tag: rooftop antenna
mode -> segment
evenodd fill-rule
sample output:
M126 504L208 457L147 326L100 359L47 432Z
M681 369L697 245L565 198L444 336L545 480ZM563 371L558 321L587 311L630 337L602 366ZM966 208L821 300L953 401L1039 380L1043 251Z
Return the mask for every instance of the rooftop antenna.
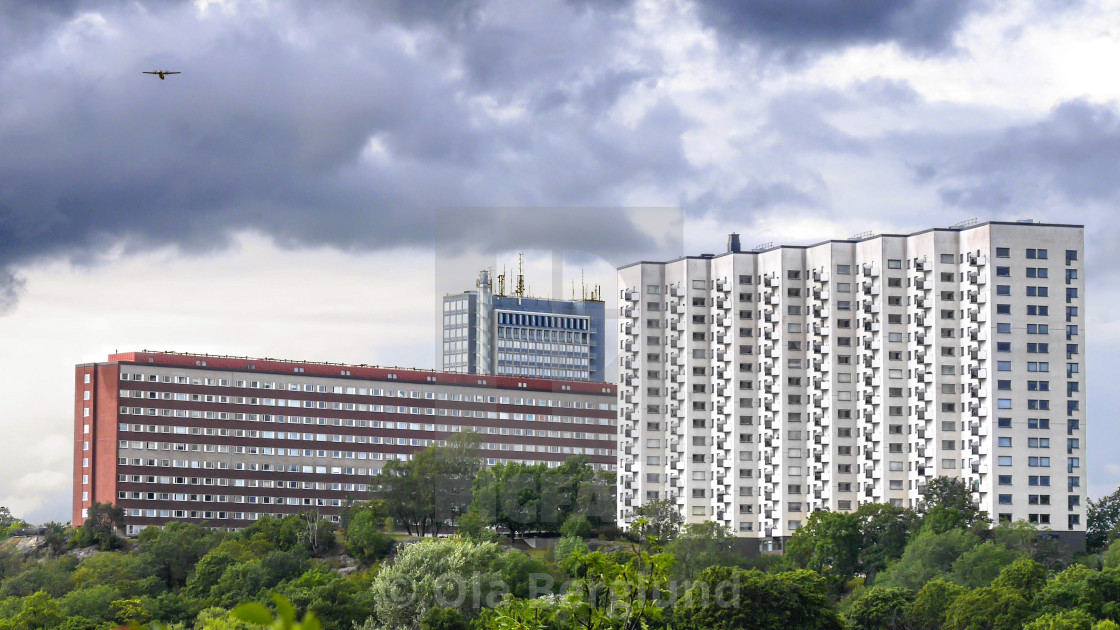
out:
M503 272L498 275L498 292L495 294L501 297L506 297L506 277L507 277L505 264L503 266Z
M519 252L519 265L516 288L515 287L514 295L518 297L526 297L526 287L524 277L524 256L523 252Z

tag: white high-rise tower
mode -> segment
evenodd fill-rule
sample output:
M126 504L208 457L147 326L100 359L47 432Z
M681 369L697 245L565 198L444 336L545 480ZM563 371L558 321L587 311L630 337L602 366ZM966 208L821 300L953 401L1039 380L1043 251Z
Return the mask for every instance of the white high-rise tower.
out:
M619 269L619 521L626 524L637 506L654 499L674 498L688 522L716 521L775 549L815 510L849 511L868 501L914 506L929 479L938 476L960 477L973 489L980 507L997 520L1028 520L1078 542L1084 538L1086 509L1083 226L1025 222L963 225L905 235L869 235L808 246L766 246L742 252L735 234L725 254L693 256L667 262L641 262Z

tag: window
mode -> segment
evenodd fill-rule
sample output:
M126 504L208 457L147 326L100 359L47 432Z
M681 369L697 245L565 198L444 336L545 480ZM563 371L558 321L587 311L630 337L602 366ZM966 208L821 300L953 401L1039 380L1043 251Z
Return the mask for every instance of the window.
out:
M1010 248L1004 247L996 247L996 258L1010 258Z
M1011 418L1002 417L997 419L997 426L1000 428L1011 428Z
M998 456L998 465L1002 467L1003 466L1012 466L1012 456Z
M998 447L1012 447L1012 437L998 437Z
M888 259L887 263L888 269L901 269L902 267L900 259Z
M1010 267L1004 266L996 266L996 277L1010 277L1011 275L1010 271Z
M1011 289L1010 285L997 285L996 290L997 288L996 294L999 296L1011 296Z
M647 285L647 294L656 295L660 293L660 285Z
M1012 475L998 475L998 481L999 485L1012 485Z
M1012 504L1012 495L1008 494L998 494L998 500L999 504L1004 505L1008 505Z
M1012 367L1010 361L997 361L997 371L1011 371Z
M996 314L999 315L1005 315L1003 314L1010 315L1011 313L1011 308L1010 304L996 304Z
M1077 250L1066 250L1065 253L1066 265L1069 265L1073 262L1078 260L1078 254Z
M952 254L940 254L940 262L946 264L951 264L955 262L955 256Z
M837 274L842 275L851 275L851 265L840 265L838 264L836 268Z
M1044 249L1026 249L1026 259L1048 259L1048 250Z

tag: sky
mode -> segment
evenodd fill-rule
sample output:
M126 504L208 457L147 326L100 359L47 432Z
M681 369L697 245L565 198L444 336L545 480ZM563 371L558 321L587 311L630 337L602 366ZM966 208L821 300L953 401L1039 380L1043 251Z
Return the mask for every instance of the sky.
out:
M767 242L801 244L865 232L908 232L970 219L1085 223L1087 252L1089 493L1096 498L1120 486L1120 462L1110 447L1120 436L1110 410L1120 406L1120 367L1106 357L1120 352L1120 292L1117 288L1120 181L1120 4L1106 0L782 0L408 0L304 2L293 0L8 0L0 4L0 426L0 502L31 521L65 520L71 508L73 366L118 350L157 349L436 368L436 306L442 293L470 288L480 267L513 268L523 250L533 291L566 297L596 283L611 297L616 265L724 249L728 231L740 232L746 246ZM180 70L163 81L141 71Z

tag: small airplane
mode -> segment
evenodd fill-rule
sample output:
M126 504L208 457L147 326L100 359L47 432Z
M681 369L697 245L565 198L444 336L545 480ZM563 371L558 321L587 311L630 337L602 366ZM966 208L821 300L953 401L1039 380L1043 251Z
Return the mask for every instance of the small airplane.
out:
M166 71L160 70L158 71L143 71L143 73L148 74L158 75L161 80L165 80L165 75L171 75L178 74L182 73L177 71L171 72L173 71Z

